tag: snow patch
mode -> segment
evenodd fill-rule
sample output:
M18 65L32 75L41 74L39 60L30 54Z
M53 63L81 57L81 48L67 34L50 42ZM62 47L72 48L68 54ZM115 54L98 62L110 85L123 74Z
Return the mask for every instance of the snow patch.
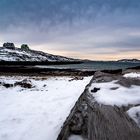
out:
M140 106L136 106L138 107L133 107L127 111L128 115L137 123L138 127L140 127Z
M77 135L71 135L68 140L86 140L81 137L82 136Z
M110 105L115 106L113 105L120 106L124 106L122 105L126 106L130 104L139 104L140 102L140 86L132 86L129 88L124 87L120 85L116 84L116 81L111 81L113 82L99 83L93 83L89 89L89 92L93 95L95 99L98 103L106 105ZM92 88L93 89L95 88L100 88L100 90L99 90L95 93L91 92ZM116 90L111 90L114 89Z
M137 72L134 73L133 71L132 73L128 73L124 75L124 77L129 78L140 78L140 73L135 73Z

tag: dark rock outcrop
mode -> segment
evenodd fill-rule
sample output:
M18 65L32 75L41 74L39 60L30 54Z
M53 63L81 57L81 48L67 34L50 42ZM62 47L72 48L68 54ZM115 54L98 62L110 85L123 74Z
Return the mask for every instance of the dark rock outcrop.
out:
M100 88L96 88L95 86L95 88L91 90L91 92L95 92L94 93L98 91L99 89L100 91Z
M29 51L30 50L28 45L26 44L22 44L21 46L21 50L25 51Z
M33 87L31 81L26 79L23 80L19 82L17 82L13 85L16 86L21 86L23 88L32 88Z
M17 86L19 86L23 88L33 88L33 86L30 80L26 79L24 79L24 80L16 82L14 84L2 82L0 82L0 86L4 86L5 88L9 88Z
M9 49L13 49L14 51L15 47L14 43L12 43L6 42L8 43L4 43L3 46L4 48Z
M15 86L13 84L5 83L1 84L6 88L9 88Z

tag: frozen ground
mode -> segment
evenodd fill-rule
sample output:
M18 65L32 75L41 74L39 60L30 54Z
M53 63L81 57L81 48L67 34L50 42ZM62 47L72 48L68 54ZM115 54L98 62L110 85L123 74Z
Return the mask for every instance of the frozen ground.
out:
M128 73L124 75L124 77L129 78L140 78L140 73L136 72L138 73L134 72L136 73Z
M69 114L71 110L78 98L84 90L86 85L88 84L92 77L86 77L82 80L78 80L68 81L72 78L68 77L50 77L46 79L37 78L21 77L0 77L0 82L3 83L13 84L17 81L20 81L26 78L30 80L33 86L34 87L29 89L18 86L7 88L1 85L0 86L0 140L56 140L64 121Z
M115 106L113 105L119 106L119 107L123 105L124 106L128 106L130 104L139 104L140 102L140 86L131 86L131 88L124 87L115 83L118 81L111 81L113 82L99 83L93 83L90 89L93 89L94 87L99 88L101 89L99 91L95 93L91 93L95 98L96 101L101 104L110 105ZM116 90L113 90L114 89Z
M92 83L91 87L89 89L90 93L94 96L94 98L99 104L110 105L114 106L115 105L119 107L123 106L134 105L139 105L140 103L140 86L135 86L133 85L129 88L122 86L116 83L117 81L117 80L115 81L99 83ZM140 107L134 107L129 109L127 113L139 126L140 128ZM125 78L135 78L139 79L140 77L140 73L129 73L124 75ZM96 92L95 93L91 92L92 88L93 90L94 88L98 88L99 90Z

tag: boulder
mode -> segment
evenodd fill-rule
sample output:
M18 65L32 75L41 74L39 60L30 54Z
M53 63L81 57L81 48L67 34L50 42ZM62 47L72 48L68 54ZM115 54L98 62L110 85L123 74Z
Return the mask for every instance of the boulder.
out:
M7 88L13 87L13 84L5 83L3 83L3 85L6 89Z
M63 125L59 135L58 136L57 140L67 140L71 138L71 136L75 135L80 137L84 140L136 140L140 140L140 129L134 121L130 117L126 112L127 111L133 106L138 106L139 104L135 105L121 106L114 106L101 104L96 101L89 91L90 88L92 84L93 83L110 82L114 80L117 80L119 85L120 84L123 86L128 87L131 85L138 85L139 81L136 82L134 79L125 79L122 74L112 74L100 72L96 72L90 83L86 86L85 90L81 95L71 111L69 115ZM91 92L96 92L101 89L100 88L94 87ZM115 87L111 90L115 90L119 87Z
M26 51L30 50L29 49L29 46L26 44L22 44L21 46L21 50Z
M31 81L26 79L23 80L15 83L14 86L20 86L24 88L32 88L33 87Z
M13 49L14 51L15 47L14 43L12 43L6 42L8 43L4 43L3 46L4 48L9 49Z

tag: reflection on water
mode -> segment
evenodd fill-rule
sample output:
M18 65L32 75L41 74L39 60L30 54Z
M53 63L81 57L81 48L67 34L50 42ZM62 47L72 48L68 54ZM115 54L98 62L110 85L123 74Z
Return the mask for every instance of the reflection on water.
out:
M88 70L106 70L104 69L112 70L119 69L123 69L127 68L132 67L140 66L140 63L120 62L100 62L94 61L92 62L86 62L79 64L75 64L61 65L57 65L41 66L37 66L35 67L47 68L51 68L66 69L73 69Z

